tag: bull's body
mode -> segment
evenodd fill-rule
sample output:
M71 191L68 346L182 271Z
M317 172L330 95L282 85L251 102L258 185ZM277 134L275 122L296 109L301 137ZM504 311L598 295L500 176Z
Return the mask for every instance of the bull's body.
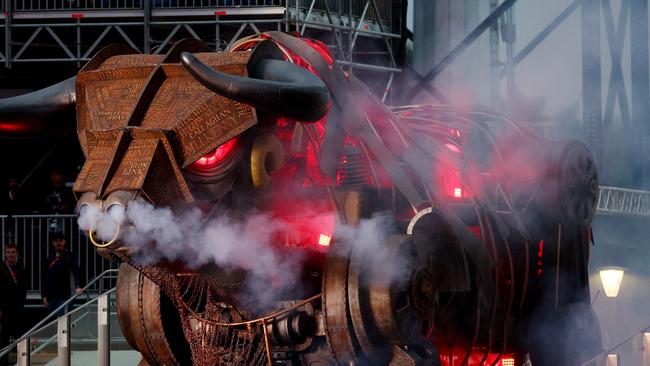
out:
M102 254L117 254L135 267L123 264L118 285L118 315L124 334L149 364L262 364L274 361L295 364L435 364L454 357L453 364L494 362L504 355L530 355L534 365L577 365L599 350L598 328L589 305L587 264L597 176L587 149L576 142L550 144L502 118L476 109L459 110L443 106L412 106L390 110L372 98L363 84L336 67L323 45L275 33L238 43L231 52L184 54L181 66L181 50L199 51L197 44L179 44L165 56L132 54L122 48L105 49L82 69L76 80L78 135L87 160L74 186L82 207L87 204L105 210L137 199L172 207L196 203L210 211L241 218L253 212L264 212L287 225L277 246L304 254L301 286L279 284L281 296L261 310L239 292L245 277L208 265L191 269L179 262L144 266L131 259L129 251L111 239ZM384 260L400 260L400 279L386 278L387 263L340 239L335 226L356 227L379 212L389 213L391 227L374 247L384 252ZM202 156L236 138L228 155L209 169L196 163ZM241 80L247 76L279 82L292 80L302 88L271 84L247 85ZM311 72L308 76L274 63L271 59L298 64Z

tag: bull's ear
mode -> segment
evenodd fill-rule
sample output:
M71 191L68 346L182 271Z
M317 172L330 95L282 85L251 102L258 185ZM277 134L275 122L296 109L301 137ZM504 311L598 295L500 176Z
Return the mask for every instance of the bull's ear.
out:
M39 136L73 130L75 126L74 121L74 113L76 102L76 95L75 91L76 77L72 77L63 81L43 89L14 97L0 99L0 137L28 137Z

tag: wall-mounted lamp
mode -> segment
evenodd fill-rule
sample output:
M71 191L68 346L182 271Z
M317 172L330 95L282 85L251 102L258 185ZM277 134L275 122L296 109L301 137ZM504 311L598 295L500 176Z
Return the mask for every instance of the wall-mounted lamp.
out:
M605 293L607 297L617 297L622 281L624 274L624 268L618 267L606 267L598 270Z

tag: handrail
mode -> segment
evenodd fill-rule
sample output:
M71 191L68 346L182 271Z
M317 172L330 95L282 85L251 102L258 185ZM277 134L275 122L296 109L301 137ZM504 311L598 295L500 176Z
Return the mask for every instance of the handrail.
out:
M65 315L70 316L77 312L85 309L93 303L98 301L99 297L96 297L83 304L83 305L74 309ZM36 353L43 349L48 345L55 339L57 338L57 335L54 335L46 341L41 344L36 348L31 351L32 353ZM44 325L31 333L35 333L53 325L59 320L55 319L50 322ZM103 293L103 295L108 295L114 292L116 288L113 288ZM72 323L72 327L84 318L81 317Z
M650 325L634 333L617 344L602 352L582 364L581 366L586 366L596 361L609 354L613 351L626 343L630 341L635 337L639 335L650 331Z
M0 351L0 357L1 357L10 352L20 342L30 337L30 335L36 331L40 330L41 327L55 317L58 311L64 309L83 293L91 286L101 280L109 274L118 272L118 269L108 269L96 277L83 288L81 292L73 294L70 298L58 307L19 338L12 343L1 350ZM93 299L86 302L84 305L95 300ZM70 314L78 309L75 309L67 314ZM108 290L113 291L114 289ZM79 308L83 308L83 306Z

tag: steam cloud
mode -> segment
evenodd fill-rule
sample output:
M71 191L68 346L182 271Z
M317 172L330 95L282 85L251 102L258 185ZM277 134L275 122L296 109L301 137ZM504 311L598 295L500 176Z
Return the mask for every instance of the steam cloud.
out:
M115 206L105 212L93 206L84 206L80 211L78 222L82 230L94 230L98 239L109 241L114 236L117 224L128 227L121 235L122 242L133 250L135 261L146 264L154 264L162 261L181 262L193 270L206 265L215 265L225 269L242 269L253 275L247 278L247 292L263 305L276 300L277 288L288 285L299 286L304 258L295 250L274 244L274 238L277 233L290 228L286 222L262 213L254 213L239 221L223 217L205 222L199 209L191 209L177 213L168 208L157 208L146 202L134 201L126 208ZM365 268L378 264L382 266L383 281L399 281L405 277L407 263L393 254L382 245L392 226L388 215L377 215L370 219L363 220L357 228L338 224L335 236L340 248L346 248L348 253L354 245L355 254L362 258L361 266Z

